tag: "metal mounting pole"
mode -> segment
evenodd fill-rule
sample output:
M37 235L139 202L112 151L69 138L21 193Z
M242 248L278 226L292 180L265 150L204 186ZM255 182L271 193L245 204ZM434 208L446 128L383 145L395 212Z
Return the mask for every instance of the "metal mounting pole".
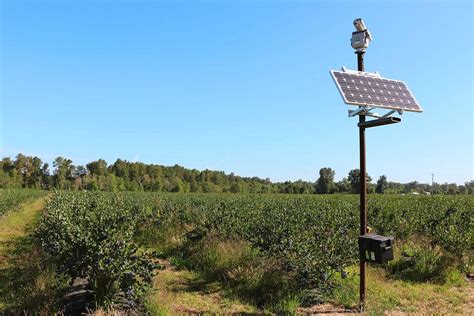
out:
M360 235L366 234L367 230L367 202L366 167L366 155L365 132L365 128L361 126L359 128L360 156L360 225ZM360 303L359 307L362 312L365 308L366 286L366 264L364 261L360 261ZM357 51L358 71L365 71L364 62L364 51ZM359 115L359 124L364 123L365 121L365 115Z

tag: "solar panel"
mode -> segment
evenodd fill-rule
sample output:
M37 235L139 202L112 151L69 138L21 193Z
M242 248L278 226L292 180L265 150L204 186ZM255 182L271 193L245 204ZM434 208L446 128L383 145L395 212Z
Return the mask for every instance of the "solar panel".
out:
M418 112L422 112L421 108L411 92L403 81L388 79L380 77L379 75L360 72L346 72L330 70L331 74L346 104L361 106L367 106L399 110Z

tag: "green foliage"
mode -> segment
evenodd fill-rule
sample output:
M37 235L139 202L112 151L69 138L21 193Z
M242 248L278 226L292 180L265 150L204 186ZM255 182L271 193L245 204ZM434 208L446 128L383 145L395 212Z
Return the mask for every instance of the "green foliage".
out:
M98 192L66 193L55 193L43 217L37 234L46 250L56 262L58 271L71 277L80 276L87 277L102 302L107 305L118 292L143 293L153 270L149 256L140 254L133 239L156 248L180 267L192 267L215 279L226 282L243 297L252 297L254 303L260 306L291 306L294 298L283 304L289 293L324 293L334 289L334 280L344 271L358 261L357 244L359 217L358 195L263 195L241 194L158 194L145 193L107 194ZM412 280L435 280L454 267L466 270L472 269L474 200L471 196L397 196L384 194L369 196L369 225L379 234L396 236L395 248L420 235L425 246L406 257L416 258L404 266L400 263L388 268L396 275L404 275ZM341 297L341 301L350 301L351 297ZM115 294L100 294L105 289Z
M334 180L335 172L330 168L321 168L319 172L319 177L317 181L316 182L316 192L320 194L325 194L334 193L335 189Z
M235 240L221 240L210 237L202 240L195 244L191 245L192 249L187 250L191 252L191 254L189 261L192 267L197 268L204 273L207 278L224 280L229 278L229 274L236 269L253 261L258 258L258 253L249 243Z
M0 189L0 216L4 214L8 211L10 211L14 209L24 202L38 198L45 195L47 193L44 191L29 189Z
M350 171L348 175L348 181L350 182L351 190L352 193L359 193L360 191L360 170L358 169L354 169ZM369 183L371 182L371 178L367 173L366 175L366 182Z
M187 267L201 272L205 279L209 281L219 281L227 285L230 291L240 298L249 302L256 306L278 312L288 309L293 301L289 298L296 287L289 276L283 268L280 262L272 258L267 257L248 242L240 240L230 239L222 240L211 235L205 237L198 242L190 243L185 250L187 257L183 258ZM175 258L172 262L180 264Z
M407 244L402 246L402 256L400 256L393 261L389 263L389 269L394 276L400 278L408 280L421 282L428 281L437 281L443 284L446 280L446 272L450 263L449 256L444 255L440 247L435 247L433 248L428 245L421 243L415 244Z
M174 230L173 240L180 241L181 245L187 243L195 243L212 234L222 240L242 240L248 242L267 257L276 259L298 284L308 288L325 288L330 278L336 273L357 262L357 243L359 216L358 197L350 195L317 196L261 195L211 195L207 194L179 195L161 195L162 204L155 223L155 232L177 223L181 225L180 230ZM466 270L472 267L472 258L474 249L473 236L474 201L473 197L371 195L369 199L369 224L378 234L395 236L397 244L414 236L422 236L431 247L438 247L441 251L434 254L436 258Z
M162 195L163 207L160 211L156 223L160 230L173 223L180 223L187 228L177 240L185 240L195 243L212 234L223 240L244 240L267 257L276 259L286 271L290 271L296 282L306 286L315 287L324 286L332 271L339 270L355 262L357 249L357 223L354 219L357 200L353 197L341 200L332 196L317 196L298 197L267 195L262 196L250 195L235 196L231 195L169 195Z
M469 196L458 196L454 197L442 196L386 196L369 197L369 225L378 233L384 235L394 235L400 240L408 240L415 237L427 244L432 248L439 246L442 252L438 255L449 256L449 261L463 270L468 271L474 263L474 198Z
M61 189L70 189L72 185L71 180L73 180L74 168L72 164L72 160L65 158L61 157L57 157L53 162L54 170L53 182L56 188Z
M102 176L106 175L108 173L107 168L107 164L105 160L101 159L99 159L99 160L91 162L86 165L87 170L93 175Z
M302 180L279 182L272 182L268 179L263 179L256 177L242 177L232 174L226 174L221 171L187 169L178 165L166 166L129 161L118 159L110 166L103 158L86 164L86 166L74 165L70 159L58 157L53 162L53 175L50 175L48 163L43 163L40 158L18 154L14 160L7 157L0 160L0 188L23 188L81 190L100 191L144 191L167 192L242 193L277 193L308 194L319 193L324 194L337 192L342 193L357 193L359 189L358 169L349 171L349 176L334 184L334 171L330 168L321 168L319 178L316 183ZM454 183L435 184L431 185L415 182L405 184L393 182L383 183L377 188L368 177L368 193L383 192L395 194L416 192L420 193L431 192L435 194L474 194L474 181L470 181L458 186Z
M376 184L375 193L379 193L381 194L385 193L386 190L388 186L387 178L385 175L381 175Z
M56 192L47 205L46 209L42 216L35 234L44 250L49 254L55 266L59 277L66 276L72 280L77 277L86 278L94 294L97 307L111 307L121 293L128 299L130 305L139 302L151 280L156 265L151 254L139 250L137 246L132 239L138 223L149 214L149 209L136 197L123 198L123 196L100 193L88 193Z
M323 293L323 300L327 301L336 302L346 308L353 308L358 305L359 299L359 275L355 268L351 268L347 271L343 271L340 273L335 273L332 282L332 286L330 290Z

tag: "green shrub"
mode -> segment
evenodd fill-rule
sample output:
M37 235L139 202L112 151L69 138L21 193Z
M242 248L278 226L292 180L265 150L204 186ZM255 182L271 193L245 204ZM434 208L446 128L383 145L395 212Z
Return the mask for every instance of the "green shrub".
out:
M77 277L86 278L93 292L97 307L111 308L118 298L119 293L127 298L132 306L140 301L151 279L153 272L157 265L153 263L153 259L151 254L139 251L138 247L132 240L137 224L146 212L144 208L134 203L134 199L125 199L121 196L102 193L86 193L56 192L47 205L35 234L46 252L50 255L58 273L58 277L67 276L72 280Z
M171 235L176 242L166 241L162 243L176 246L173 255L188 260L193 253L200 253L204 255L195 255L195 267L201 269L196 262L200 260L204 272L222 276L228 267L237 265L235 258L228 260L216 255L215 248L202 253L195 247L203 247L202 239L209 241L209 235L218 240L238 240L246 242L263 256L278 262L279 267L289 284L297 284L300 289L306 289L313 293L323 293L330 291L336 271L342 271L358 262L357 240L359 227L359 196L351 195L322 196L318 195L301 196L287 195L167 194L161 194L161 207L154 222L154 231L166 230L173 226ZM407 277L413 269L413 277L422 280L444 280L446 266L454 260L454 265L463 266L465 271L472 267L473 241L474 197L465 196L437 196L433 197L388 195L370 195L369 200L369 224L378 234L395 236L395 249L405 241L418 236L423 237L423 242L440 253L418 252L415 260L408 263L400 261L400 277ZM253 288L253 283L260 278L255 276L247 279L246 275L264 274L258 268L239 265L239 269L247 269L238 280L245 289ZM211 271L208 262L213 262L219 271Z
M289 276L288 272L284 270L282 264L276 260L265 256L262 252L255 248L248 242L235 239L222 240L211 234L195 242L188 243L187 248L182 251L187 267L201 272L207 281L219 281L226 285L229 291L240 298L253 304L276 312L285 309L294 307L295 297L289 295L296 287ZM177 257L172 257L174 263Z
M269 309L274 312L281 312L285 305L288 307L295 298L290 294L297 291L297 287L293 282L289 275L284 271L279 263L274 260L267 258L259 258L259 259L237 267L233 270L227 273L228 283L234 293L246 300L259 307Z
M208 279L218 279L223 281L227 279L230 272L239 267L244 266L255 260L258 255L258 251L252 248L249 243L238 240L221 240L212 237L208 237L195 244L188 250L190 253L189 261L191 266L203 272Z
M409 242L402 245L401 250L402 255L397 258L393 261L389 262L388 267L393 276L407 280L420 282L431 281L441 283L446 282L447 273L450 267L455 265L451 255L442 250L442 248L438 246L432 246L421 240L417 243Z
M324 301L330 301L335 304L344 306L346 308L352 309L358 305L359 301L359 276L358 267L352 267L348 272L344 271L340 273L333 274L332 287L322 293Z
M165 258L170 256L174 256L176 252L183 248L186 238L185 233L186 231L184 227L178 223L171 223L164 226L153 225L151 221L140 226L135 240L144 246L155 250L159 253L161 257Z
M185 229L182 236L186 243L194 244L212 233L221 240L244 240L267 257L278 259L283 269L291 274L296 283L313 288L322 287L326 284L330 271L339 270L354 263L357 258L357 222L354 216L358 214L354 197L350 196L341 200L332 196L313 196L309 197L278 195L213 195L209 194L163 195L163 208L159 213L156 223L161 230L174 223L180 223Z

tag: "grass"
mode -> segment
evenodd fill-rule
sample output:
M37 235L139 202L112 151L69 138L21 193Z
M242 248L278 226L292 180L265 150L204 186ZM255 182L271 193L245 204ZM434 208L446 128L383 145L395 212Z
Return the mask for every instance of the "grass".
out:
M8 213L0 219L0 254L6 255L11 248L9 245L9 241L16 238L23 237L28 232L30 227L38 222L40 213L44 206L45 200L46 199L42 198L31 202L22 204L18 211Z
M457 271L451 271L451 275L446 284L437 284L425 282L412 282L393 278L381 267L369 266L368 270L366 308L370 314L382 314L385 312L396 312L426 314L463 313L463 305L467 300L466 283ZM345 280L339 277L336 280L337 286L334 292L325 297L326 300L337 305L342 305L347 308L356 308L358 304L358 290L359 292L358 268L354 267L348 270L348 276Z
M279 314L276 310L281 309L286 314L292 314L285 311L294 310L301 314L310 313L311 309L298 308L299 302L297 296L280 302L281 306L273 306L271 310L258 308L244 300L239 300L232 291L227 289L226 285L217 281L211 282L198 272L186 270L178 270L172 267L168 263L166 268L158 273L153 284L154 291L149 294L147 306L152 315L172 315L177 313L188 314L269 314L273 311ZM382 267L370 266L368 270L368 288L366 306L367 313L373 315L381 315L386 313L449 314L470 313L464 309L467 299L466 282L458 272L453 270L447 283L443 285L423 282L410 282L405 280L393 279ZM359 296L358 269L354 267L348 270L348 277L344 279L336 277L337 288L324 296L324 301L331 304L321 305L317 312L357 310Z
M25 312L29 311L37 313L48 313L48 306L52 303L54 295L53 285L53 275L43 260L41 253L34 245L30 233L39 219L40 212L44 206L45 199L41 198L32 202L22 204L18 211L12 212L1 218L0 223L0 310L8 313L20 310Z
M205 238L187 247L179 237L181 230L174 227L168 227L167 231L155 231L143 239L148 245L164 254L177 269L168 269L159 272L154 282L155 292L149 298L149 309L156 315L168 315L178 312L221 314L244 313L261 313L292 314L296 311L303 314L313 311L319 312L356 310L358 306L359 290L358 267L348 268L348 277L343 279L339 273L335 277L335 290L323 295L324 305L314 305L307 308L299 308L300 303L305 299L296 291L286 291L287 297L280 295L278 299L269 300L266 296L275 289L281 290L286 283L275 277L285 275L284 271L276 269L276 273L271 273L271 266L278 267L277 263L265 261L247 243L236 240L221 240L213 238ZM466 282L462 274L456 269L447 270L446 275L442 282L430 282L401 277L389 273L385 268L373 265L368 267L368 289L366 307L369 314L379 315L385 312L433 314L442 313L461 313L467 300ZM174 256L173 248L183 250L183 246L186 251L177 251L185 256ZM259 303L262 299L274 302L266 306Z
M168 315L196 313L215 314L257 314L262 313L257 308L251 305L243 303L234 297L230 296L220 282L208 282L197 272L186 270L178 270L165 263L166 268L158 272L153 285L154 290L149 295L147 301L147 307L152 315Z
M181 237L183 228L177 225L161 230L154 230L154 235L149 232L138 237L142 243L165 256L174 267L184 272L192 273L195 277L199 276L200 284L204 285L219 284L220 292L219 301L223 302L228 301L238 302L242 305L249 306L254 306L255 311L268 311L287 314L295 311L299 302L299 293L292 293L290 279L277 260L266 257L248 242L236 239L221 239L211 235L206 236L199 240L189 241ZM187 300L185 306L193 306ZM201 306L204 310L208 312L208 307Z

